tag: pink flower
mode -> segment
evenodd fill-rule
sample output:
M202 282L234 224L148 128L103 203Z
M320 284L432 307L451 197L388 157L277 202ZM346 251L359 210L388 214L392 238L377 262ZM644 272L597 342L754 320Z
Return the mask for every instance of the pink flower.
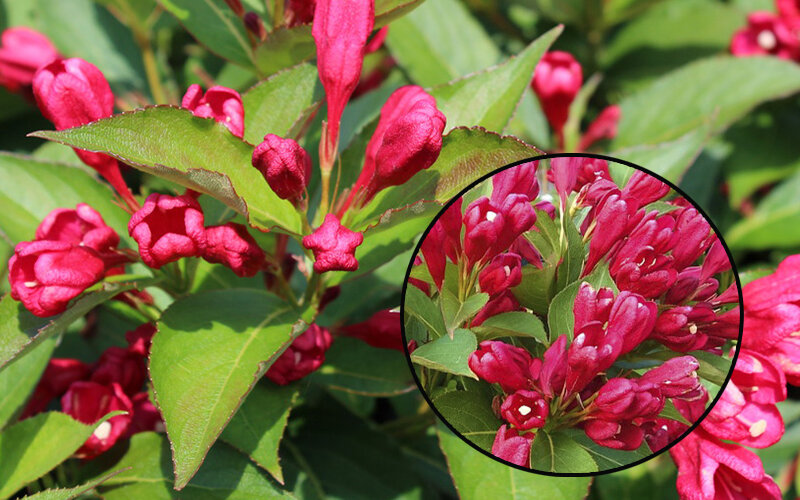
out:
M792 30L797 31L800 27L800 3L796 0L776 0L775 3L779 16Z
M244 131L244 109L240 95L237 91L223 86L215 86L208 89L204 95L201 86L193 83L187 90L182 99L181 107L191 110L194 115L203 118L211 118L227 127L233 135L242 138Z
M325 353L330 347L332 340L328 330L312 324L303 334L296 338L286 350L269 368L265 376L277 384L285 385L302 378L317 370L323 363L325 359Z
M587 276L594 267L608 252L614 245L628 234L637 208L624 199L619 191L608 194L595 208L596 212L594 222L599 229L592 233L592 237L589 244L589 251L582 275Z
M519 430L527 430L543 427L549 414L549 404L539 392L528 390L519 390L506 397L500 408L500 414L505 420Z
M322 225L311 234L304 237L302 241L304 247L313 251L315 259L313 267L315 272L320 273L338 270L353 271L358 269L358 262L355 256L355 249L362 243L364 238L362 233L352 231L341 225L338 218L332 214L327 214Z
M748 15L748 26L735 33L731 41L730 48L731 53L737 56L772 55L785 59L799 60L800 56L800 41L785 20L769 12L753 12Z
M493 203L486 197L482 197L474 201L467 207L463 220L465 228L464 245L464 251L470 265L477 266L488 261L496 255L508 249L520 235L529 230L535 224L536 216L535 211L525 195L517 194L509 194L499 206Z
M650 174L640 170L636 170L627 182L622 191L623 198L629 201L635 201L638 209L639 208L661 199L668 194L671 188L666 184Z
M615 299L609 315L607 331L609 335L617 336L623 339L621 354L625 354L631 351L648 338L654 327L658 314L658 307L655 302L648 301L638 294L622 291Z
M499 383L503 391L509 394L517 391L530 389L539 371L539 363L535 362L527 350L499 341L482 341L478 349L469 356L468 363L470 369L481 379L489 383Z
M21 302L33 314L40 317L49 317L63 312L71 300L102 279L105 271L105 264L96 251L85 247L75 246L65 242L45 240L44 241L22 242L16 246L15 251L8 264L12 298Z
M568 391L577 392L583 389L597 374L606 370L614 363L620 354L622 347L623 339L612 332L607 332L599 321L591 321L575 331L575 336L569 348L567 355L568 371L567 369L566 386Z
M642 444L644 437L644 431L638 426L628 421L617 422L598 420L588 420L583 428L588 437L601 446L619 450L635 450Z
M35 74L38 69L59 57L57 50L45 35L26 27L13 27L4 30L0 38L0 84L11 92L29 91Z
M133 408L131 401L125 394L119 384L114 383L108 386L92 382L79 381L72 384L61 400L63 411L77 420L86 424L93 424L110 412L119 411L125 411L129 413L113 417L98 425L94 432L76 453L77 457L86 459L93 458L110 449L127 430L131 421Z
M342 329L342 333L348 336L358 338L370 345L379 348L403 351L403 345L401 329L401 320L399 312L386 309L379 311L374 314L367 320L363 322L347 326Z
M603 109L593 121L589 125L586 131L582 136L579 142L578 151L584 151L593 145L597 141L605 139L613 139L617 133L617 126L621 116L621 108L616 105L610 105Z
M698 377L697 372L699 365L698 361L692 356L682 356L670 359L658 366L646 372L639 380L639 385L643 387L655 387L666 397L689 401L693 401L704 398L706 393Z
M608 181L612 181L607 161L605 160L594 158L582 158L582 163L578 169L576 182L573 190L577 191L579 190L588 184L591 184L600 179L604 179Z
M202 208L194 198L186 195L174 196L152 193L146 200L142 208L132 215L128 225L129 233L139 245L139 252L145 264L155 269L184 257L200 256L206 244L206 238Z
M77 359L63 358L52 358L49 362L30 399L23 413L21 418L32 416L45 410L52 400L60 397L65 393L72 383L87 378L90 372L90 366Z
M521 434L515 429L504 424L498 430L491 450L492 454L508 462L525 467L529 467L530 453L532 443L534 438L534 434L529 432Z
M148 392L140 392L130 398L132 403L133 411L130 424L123 437L126 438L140 432L164 432L165 426L160 412L150 400Z
M536 68L532 82L532 87L538 98L544 113L553 129L559 137L563 137L563 128L568 118L570 106L581 87L583 75L581 66L570 53L559 51L552 51L545 54Z
M127 258L117 253L117 247L119 243L119 235L112 228L107 225L100 214L86 203L79 203L75 209L56 209L49 213L37 228L35 236L37 240L51 240L65 242L90 248L98 252L106 262L107 267L124 262L127 262Z
M519 303L510 290L506 290L496 296L492 297L475 316L470 324L477 327L490 317L507 312L518 311L522 309Z
M148 357L149 355L152 339L156 332L156 326L152 323L145 323L132 330L125 333L125 338L129 345L128 349L132 352L136 353L144 357Z
M206 243L203 250L202 257L207 261L213 263L221 263L228 267L239 277L253 277L262 269L265 259L265 253L243 225L235 223L228 223L223 225L206 227L205 231Z
M596 292L589 282L582 282L579 287L573 307L574 323L575 330L578 330L591 321L598 321L602 324L607 323L615 300L613 289L607 288L600 288Z
M521 259L519 255L512 253L504 253L496 256L492 260L480 273L478 279L481 291L487 293L491 296L496 296L520 284L522 276L521 271Z
M564 387L568 370L567 334L562 334L557 337L543 355L543 360L539 376L539 385L544 395L549 398L560 394Z
M293 26L310 23L313 19L316 5L316 0L287 0L284 7L284 18L288 26Z
M132 396L141 390L147 375L144 360L139 354L124 348L113 346L105 350L94 367L90 380L103 385L118 384L126 395Z
M681 244L675 244L672 250L673 263L674 269L681 270L695 262L717 239L708 222L695 208L689 207L676 211L677 217L675 229Z
M552 174L552 179L563 206L565 200L571 191L575 188L579 173L586 159L580 157L559 157L551 159L549 174Z
M596 411L591 415L597 419L614 422L625 421L630 421L636 418L654 418L661 412L666 401L660 390L651 386L637 383L636 379L616 378L611 378L598 391L592 406Z
M266 134L262 143L255 147L252 157L252 165L260 171L272 189L280 198L291 200L300 198L305 190L311 177L311 161L307 153L298 143L291 139L285 139L273 134Z
M720 346L728 339L734 339L738 337L738 316L732 316L724 315L728 318L735 320L735 324L726 324L722 317L716 314L709 303L699 302L692 306L679 306L663 311L657 320L653 331L652 338L660 342L674 351L687 352L694 350L711 348Z
M492 188L491 200L493 203L500 204L511 194L518 194L525 195L531 201L535 200L539 192L539 187L536 172L538 161L524 163L504 170L492 176Z

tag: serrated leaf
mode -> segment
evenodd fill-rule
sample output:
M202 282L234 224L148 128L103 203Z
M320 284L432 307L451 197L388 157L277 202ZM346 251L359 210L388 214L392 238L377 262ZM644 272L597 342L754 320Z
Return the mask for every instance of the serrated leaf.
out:
M418 347L411 355L411 361L422 366L444 372L473 378L477 380L477 376L472 372L467 363L469 357L477 348L477 342L474 334L469 330L458 328L453 332L453 338L446 335Z
M434 338L445 336L447 332L443 317L440 309L433 300L420 290L413 286L407 286L404 298L404 308L405 314L417 318L428 330L431 337Z
M118 470L105 475L102 477L72 488L60 488L44 490L29 496L25 496L23 500L71 500L79 497L84 493L88 492L122 471Z
M541 430L537 432L531 447L530 458L530 466L533 470L561 473L588 473L598 471L598 466L589 452L568 436L560 432L550 434Z
M524 50L504 63L479 73L474 74L433 89L431 94L437 99L437 106L446 116L448 129L463 126L482 126L488 130L501 131L507 126L525 90L529 85L536 65L541 57L563 30L560 26L552 29L535 40ZM498 164L493 168L498 168L505 164Z
M440 293L441 306L448 333L451 338L455 329L463 325L465 321L475 315L489 300L489 295L485 293L474 294L462 302L454 295L444 288Z
M271 190L261 174L251 164L253 146L235 137L222 125L211 119L195 117L189 110L161 105L120 114L79 127L60 131L39 131L30 135L93 151L105 152L141 170L209 195L221 201L234 210L247 216L250 224L263 230L276 225L290 232L300 233L302 228L300 215L290 202L281 199Z
M28 483L42 476L68 458L90 437L98 425L114 416L124 412L111 412L94 424L86 425L63 413L55 412L46 412L24 420L9 427L0 434L0 498L6 498Z
M592 477L549 477L515 469L494 460L474 450L440 424L437 429L442 450L445 454L459 496L464 499L483 498L489 491L494 497L515 500L534 498L546 498L550 500L580 500L586 498Z
M534 314L528 312L518 311L512 311L493 316L487 319L480 325L472 329L479 341L489 340L501 337L531 337L543 344L547 345L547 334L541 320Z
M252 290L222 290L188 296L175 301L162 315L152 346L149 368L158 406L164 418L174 454L176 490L183 488L197 471L212 445L256 382L296 336L306 327L293 307L268 293Z
M23 410L25 403L33 391L46 367L54 349L57 343L57 337L52 336L30 350L26 356L18 357L0 369L0 430L4 427ZM0 310L4 306L0 305Z
M247 398L220 435L220 439L249 456L254 462L267 471L279 482L283 484L283 474L279 460L278 449L286 427L290 411L299 393L299 389L296 385L280 386L265 383L256 385Z

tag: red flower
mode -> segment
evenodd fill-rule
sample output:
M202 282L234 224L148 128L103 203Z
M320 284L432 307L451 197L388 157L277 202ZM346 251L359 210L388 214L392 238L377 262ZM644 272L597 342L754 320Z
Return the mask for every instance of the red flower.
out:
M22 90L29 91L35 74L38 69L59 57L57 50L45 35L26 27L13 27L4 30L0 38L0 84L11 92L18 92Z
M800 27L800 3L796 0L776 0L775 4L781 19L793 30L797 31Z
M581 66L570 53L559 51L552 51L545 54L536 68L532 82L532 87L538 98L544 113L553 129L559 137L563 137L563 128L568 118L570 106L581 87L583 75Z
M206 244L203 250L202 257L209 262L223 264L230 268L238 277L254 277L262 268L265 260L265 253L243 225L235 223L228 223L220 226L212 226L205 229Z
M355 256L355 250L363 241L363 233L352 231L341 225L337 217L332 214L327 214L322 225L311 234L304 237L302 241L304 247L313 251L315 259L313 267L315 272L320 273L338 270L353 271L358 269L358 262Z
M500 409L501 416L518 430L527 430L543 427L549 414L549 404L539 392L527 390L519 390L506 397Z
M665 397L691 401L705 398L706 392L699 379L697 373L699 362L693 356L682 356L670 359L645 373L639 380L639 385L643 387L656 387Z
M181 107L191 110L194 115L203 118L211 118L227 127L233 135L242 138L244 131L244 109L240 95L237 91L223 86L215 86L208 89L204 95L201 86L193 83L187 90L182 99Z
M33 394L25 409L21 418L32 416L45 410L53 399L61 397L73 383L88 377L90 372L90 366L77 359L63 358L53 358L49 362L35 389Z
M79 203L75 209L56 209L49 213L37 228L35 235L37 240L54 240L87 247L97 251L109 267L129 261L128 258L118 253L117 249L120 239L116 231L107 225L100 214L86 203Z
M655 418L662 410L665 403L664 397L659 389L645 384L638 384L636 379L612 378L605 383L598 391L592 406L596 411L592 416L598 419L612 422L629 421L638 418Z
M136 433L153 431L158 432L165 432L165 426L160 412L150 400L148 392L139 392L131 398L133 410L131 421L126 432L123 437L129 437Z
M584 151L596 142L605 139L613 139L617 133L617 126L621 116L621 108L616 105L610 105L603 109L589 125L579 142L578 151Z
M144 360L139 354L124 348L113 346L106 349L93 369L90 380L103 385L119 384L126 395L132 396L141 390L147 375Z
M491 202L498 204L502 204L507 197L512 194L518 194L525 195L529 201L534 201L539 193L539 187L536 172L538 161L524 163L504 170L492 176L492 187Z
M505 253L496 256L480 273L478 279L481 291L487 293L491 296L496 296L520 284L522 275L521 272L521 259L519 255L512 253Z
M291 200L300 198L305 190L311 177L311 161L307 153L298 143L291 139L285 139L273 134L266 134L262 143L255 147L252 157L252 165L259 170L267 181L270 187L280 198Z
M590 420L585 423L584 430L587 436L599 445L614 449L623 450L635 450L642 444L644 437L644 431L638 426L628 421L615 422L600 420Z
M421 249L422 254L425 258L425 262L437 288L441 289L444 278L447 256L454 264L459 261L461 254L462 198L458 198L436 221L422 242Z
M539 376L539 385L544 395L549 398L560 394L565 385L568 368L567 355L567 334L562 334L557 337L543 355L543 360Z
M661 199L668 194L671 188L669 186L650 174L640 170L636 170L627 182L622 191L622 196L628 201L635 201L638 208Z
M292 26L309 23L313 20L316 4L316 0L287 0L284 7L284 18L288 26Z
M520 311L522 309L519 303L510 290L506 290L500 294L493 297L480 310L475 316L470 324L473 326L478 326L491 317L507 312Z
M281 386L302 378L317 370L323 363L325 359L325 353L333 342L328 330L312 324L304 333L295 339L292 343L270 367L264 376Z
M800 41L785 20L769 12L753 12L748 15L748 26L736 32L731 41L730 47L731 53L737 56L772 55L785 59L800 60Z
M115 383L107 386L92 382L79 381L72 384L61 400L63 411L77 420L86 424L93 424L110 412L119 411L125 411L129 413L113 417L98 425L94 432L75 454L80 458L93 458L110 449L127 430L131 421L133 408L131 401L119 385Z
M145 323L131 331L126 332L125 337L129 345L128 349L132 352L136 353L144 357L148 357L149 355L152 339L156 332L156 326L152 323Z
M607 323L614 303L614 293L612 289L608 288L601 288L596 291L588 282L582 282L579 287L573 306L574 324L574 330L578 330L591 321L598 321L602 324Z
M347 326L342 329L342 333L348 336L358 338L365 342L373 347L403 351L403 345L401 329L401 320L399 312L386 309L379 311L374 314L367 320L363 322Z
M534 438L534 434L529 432L525 433L520 433L515 429L504 424L498 430L491 450L492 454L511 463L525 467L529 467L530 453L532 443Z
M129 233L139 245L139 252L145 264L155 269L184 257L200 256L206 244L206 234L203 226L204 220L202 209L197 201L192 196L171 196L154 193L149 195L141 209L132 215L128 225Z
M623 339L621 354L625 354L631 351L648 338L654 327L658 313L658 307L655 302L648 301L638 294L622 291L616 298L610 311L607 330L609 335L617 336Z
M623 339L617 335L606 331L601 323L597 321L593 321L586 324L581 328L575 330L575 336L569 348L567 356L568 367L566 381L567 391L576 392L582 390L597 374L606 370L615 362L621 351Z
M530 389L534 380L539 372L539 364L530 355L527 350L499 341L484 341L479 344L479 349L472 353L468 360L469 368L481 379L490 383L498 383L506 393L510 394L519 390Z

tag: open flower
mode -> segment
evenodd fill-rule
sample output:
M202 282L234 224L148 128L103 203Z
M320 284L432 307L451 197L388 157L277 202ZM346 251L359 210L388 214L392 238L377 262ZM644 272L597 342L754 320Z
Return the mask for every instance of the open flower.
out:
M202 89L198 84L193 84L187 90L182 99L181 106L192 111L195 116L206 118L211 118L224 125L237 137L243 137L244 131L244 109L240 94L232 89L221 86L215 86L208 89L204 94Z
M346 271L353 271L358 269L358 262L355 256L355 249L362 243L364 238L362 233L352 231L341 225L337 217L332 214L327 214L323 223L310 235L305 236L302 241L304 247L312 250L315 256L314 269L317 273L339 270Z

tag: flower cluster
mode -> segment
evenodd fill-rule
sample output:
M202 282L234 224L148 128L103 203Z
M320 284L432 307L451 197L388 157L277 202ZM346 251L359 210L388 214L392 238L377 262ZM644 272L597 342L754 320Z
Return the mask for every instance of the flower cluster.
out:
M564 231L567 224L575 224L587 249L581 245L569 265L581 264L581 271L563 285L559 298L571 290L569 309L557 309L555 300L550 301L547 317L551 329L543 348L504 340L487 339L469 356L468 367L481 380L497 388L493 410L503 422L491 448L494 455L521 466L529 466L531 444L540 429L547 433L579 428L597 445L619 450L636 450L644 446L653 451L663 448L688 428L665 410L667 405L678 409L687 421L696 421L704 412L710 395L698 376L699 362L692 354L695 350L722 356L724 348L731 347L740 332L738 311L729 307L739 299L735 282L721 287L732 266L721 243L702 214L680 197L669 197L670 187L648 174L636 170L620 189L612 179L606 161L583 157L557 157L550 160L547 176L559 200L558 207L549 202L554 196L541 196L536 174L539 162L529 162L502 171L493 177L491 197L480 197L463 209L460 198L438 219L421 245L422 260L436 288L433 293L452 293L445 282L449 266L459 275L457 294L462 303L478 292L489 297L482 308L464 322L480 339L480 332L491 331L492 320L506 313L532 314L530 295L524 293L526 277L534 277L555 266L555 274L570 272L564 267L567 252L557 252L552 259L553 248L570 239L563 233L547 241L545 232ZM715 419L726 420L727 439L741 439L746 432L759 442L775 440L769 421L750 413L743 417L740 411L752 393L748 387L764 390L769 404L782 399L776 385L750 384L735 395L730 387L721 397L729 412L716 408L707 425L718 429ZM564 324L554 316L571 315L570 330L552 329ZM429 295L432 289L420 280L411 283ZM534 286L546 289L552 284L534 281ZM548 219L557 218L562 226L560 230ZM749 358L751 366L759 366L755 357ZM537 216L548 225L537 224Z
M747 18L747 26L741 29L734 34L730 44L730 50L733 55L742 57L747 56L770 55L789 60L800 61L800 8L795 0L775 0L777 14L765 11L758 11L750 13Z

